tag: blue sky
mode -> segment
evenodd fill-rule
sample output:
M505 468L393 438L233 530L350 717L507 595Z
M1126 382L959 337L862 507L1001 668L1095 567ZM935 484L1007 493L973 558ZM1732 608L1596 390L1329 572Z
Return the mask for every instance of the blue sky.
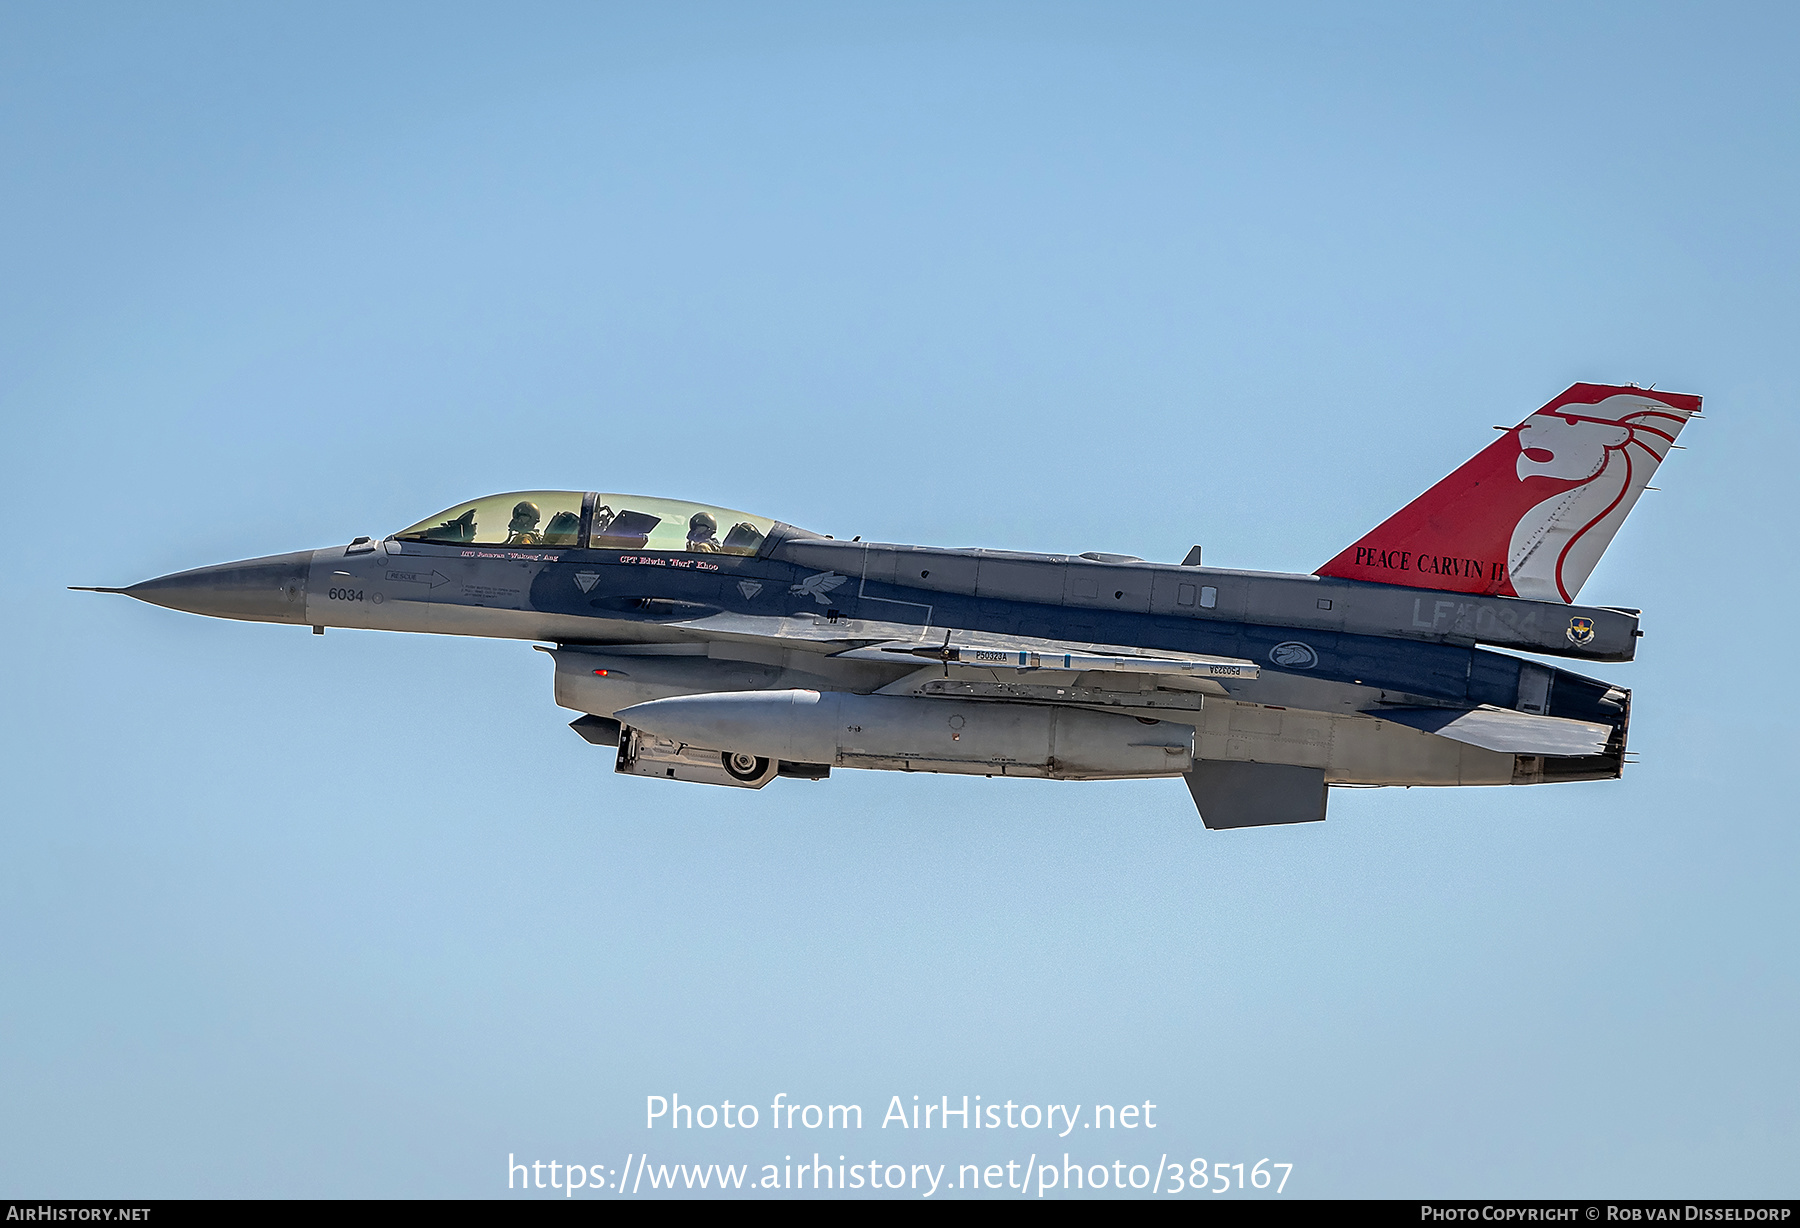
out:
M647 1146L670 1161L779 1161L785 1140L645 1135L643 1098L888 1102L890 1095L1161 1105L1157 1153L1295 1163L1290 1191L1313 1196L1791 1196L1800 1156L1792 687L1794 379L1800 293L1798 20L1787 6L604 5L26 5L0 12L0 451L8 534L0 897L0 1195L496 1195L508 1155L612 1165ZM1198 541L1213 565L1308 571L1575 379L1702 392L1708 405L1581 595L1646 610L1640 661L1593 671L1634 689L1634 767L1621 782L1527 789L1337 791L1324 826L1209 834L1178 782L1084 785L843 774L746 793L618 778L551 702L548 662L523 644L222 623L64 589L385 533L475 494L536 487L639 491L744 508L843 537L1179 558ZM1022 1158L1047 1140L886 1134L872 1127L838 1148L932 1163ZM1155 1162L1147 1141L1106 1142L1092 1156Z

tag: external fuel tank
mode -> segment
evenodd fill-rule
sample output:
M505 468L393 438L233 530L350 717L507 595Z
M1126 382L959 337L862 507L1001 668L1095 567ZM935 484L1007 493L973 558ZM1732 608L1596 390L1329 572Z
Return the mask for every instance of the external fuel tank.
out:
M783 760L853 767L1070 779L1174 776L1191 769L1195 730L1189 725L1048 705L957 701L796 689L675 696L621 709L616 716L624 724L680 743Z

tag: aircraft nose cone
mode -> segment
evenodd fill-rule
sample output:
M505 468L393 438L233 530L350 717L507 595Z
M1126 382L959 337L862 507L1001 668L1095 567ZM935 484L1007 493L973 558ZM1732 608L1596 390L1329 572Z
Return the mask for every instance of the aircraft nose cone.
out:
M300 624L305 622L305 598L312 557L311 550L193 569L144 581L119 591L143 601L176 610L222 618Z

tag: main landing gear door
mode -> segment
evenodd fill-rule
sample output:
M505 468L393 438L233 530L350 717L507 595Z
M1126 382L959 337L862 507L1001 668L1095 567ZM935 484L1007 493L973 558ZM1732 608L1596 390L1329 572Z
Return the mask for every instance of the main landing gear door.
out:
M616 773L754 789L760 789L777 775L778 762L767 758L685 745L625 726L619 735Z

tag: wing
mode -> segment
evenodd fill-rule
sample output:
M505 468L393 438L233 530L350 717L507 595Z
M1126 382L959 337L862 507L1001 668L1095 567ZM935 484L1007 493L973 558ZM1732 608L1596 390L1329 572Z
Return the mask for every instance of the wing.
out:
M846 649L833 655L848 659L903 662L909 658L929 663L882 689L884 694L930 694L988 698L1029 698L1052 702L1086 702L1083 691L1121 691L1168 690L1226 695L1223 681L1255 679L1261 670L1253 661L1218 656L1153 650L1134 647L946 629L940 642L926 633Z
M1259 675L1259 666L1248 660L1198 654L1159 652L1144 649L1027 637L1014 637L950 629L941 643L920 643L915 640L890 641L847 650L835 655L851 659L892 660L909 656L951 665L1017 672L1115 672L1193 678L1253 679Z
M726 613L662 623L708 639L744 642L803 642L833 659L918 667L880 691L889 694L953 694L966 697L1029 698L1051 702L1086 703L1077 690L1118 692L1163 689L1226 696L1225 682L1258 678L1258 664L1242 659L1090 642L1007 635L957 628L829 617L821 614L757 615Z

